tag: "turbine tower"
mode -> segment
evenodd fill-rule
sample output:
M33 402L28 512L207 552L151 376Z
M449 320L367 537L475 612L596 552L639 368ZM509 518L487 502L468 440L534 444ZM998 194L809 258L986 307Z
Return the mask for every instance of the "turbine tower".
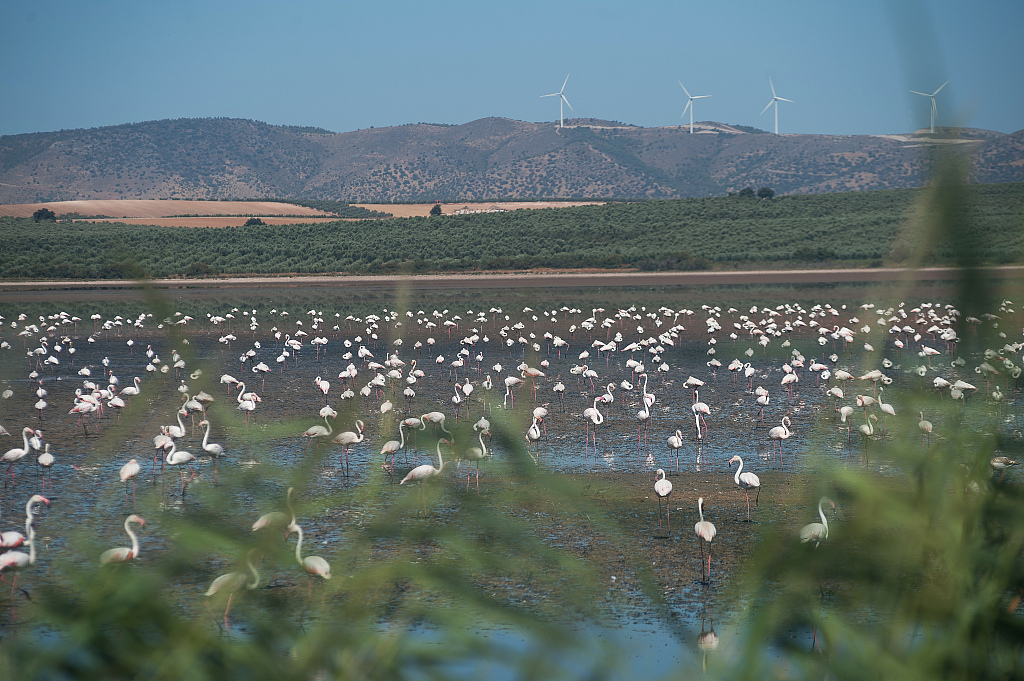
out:
M540 97L560 97L560 119L559 126L560 128L564 127L563 104L569 106L570 110L573 110L570 104L564 94L564 89L567 83L569 75L568 73L562 87L558 92L544 95Z
M947 79L940 87L930 94L911 90L910 92L916 94L930 98L930 133L934 134L935 123L937 116L936 96L949 82Z
M681 115L682 119L685 115L688 108L690 112L690 116L689 131L691 135L693 132L693 108L692 104L695 99L710 97L712 95L702 95L694 96L690 95L686 88L682 85L681 81L677 81L680 85L688 99L686 106Z
M763 110L762 109L761 115L773 105L775 106L775 134L778 134L778 101L785 101L793 103L793 100L791 100L777 96L774 89L771 77L769 80L772 93L772 98Z

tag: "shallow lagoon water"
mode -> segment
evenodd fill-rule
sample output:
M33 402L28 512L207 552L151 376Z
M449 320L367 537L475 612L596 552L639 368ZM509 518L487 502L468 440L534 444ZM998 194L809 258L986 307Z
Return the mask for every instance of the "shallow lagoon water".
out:
M746 386L722 367L712 377L702 313L698 305L681 343L661 353L671 367L665 380L652 376L648 388L657 396L646 448L638 444L637 397L617 392L598 436L597 460L584 458L581 413L598 391L569 372L581 353L606 334L569 334L570 314L535 334L543 349L536 353L517 341L501 348L493 313L482 327L492 342L481 346L486 357L480 370L469 360L468 375L476 385L495 361L504 364L503 377L521 360L551 362L537 391L550 412L539 452L541 469L580 480L598 504L603 496L627 500L616 517L638 546L674 563L659 574L671 611L687 630L697 629L710 601L742 567L744 548L735 536L753 537L758 524L787 521L783 489L819 467L824 457L830 465L871 466L870 452L886 444L880 436L862 442L855 429L850 445L832 413L832 404L807 371L791 400L780 391L781 363L797 348L809 359L839 350L841 365L857 372L878 362L878 357L817 344L813 335L794 334L790 349L773 344L765 355L752 339L719 340L714 355L726 365L735 356L759 368L753 384L768 387L773 397L762 424ZM380 444L396 436L394 422L376 412L377 399L354 398L351 416L339 404L342 340L359 336L381 361L398 335L409 343L432 334L437 344L418 353L406 344L398 351L403 360L418 359L430 378L417 385L418 395L410 405L397 393L389 395L401 417L440 409L454 422L451 401L455 380L447 366L463 346L464 326L449 339L443 329L390 332L373 342L361 327L345 328L346 306L338 300L338 318L327 317L322 332L330 340L321 359L308 344L281 374L273 360L282 347L269 328L286 323L270 319L265 305L243 301L202 301L221 310L258 308L259 332L231 328L238 338L229 345L216 341L228 328L190 332L190 365L204 369L204 378L184 382L207 387L223 408L212 411L213 436L229 453L218 465L221 477L272 469L284 475L309 475L304 492L314 502L304 523L312 549L330 556L366 518L358 505L340 506L338 494L373 494L392 504L406 503L416 492L394 484L411 466L428 461L429 436L409 462L399 456L394 482L380 471ZM203 495L214 494L211 462L201 461L183 496L176 473L150 474L151 436L173 419L180 379L174 373L146 375L143 351L148 344L166 361L175 345L149 321L145 330L98 333L91 344L87 322L71 335L75 360L39 371L51 405L40 422L31 407L38 382L27 378L29 364L19 338L4 334L13 347L1 355L3 385L16 393L4 403L1 422L14 432L24 423L43 430L59 461L53 472L52 506L40 520L41 570L55 556L71 550L61 527L87 527L97 548L124 544L120 521L128 509L116 472L128 458L136 457L145 468L137 492L151 518L142 538L149 556L170 548L174 539L162 534L160 516L198 517ZM610 610L616 625L589 630L586 638L615 641L623 651L624 677L670 671L676 663L693 663L693 636L682 642L657 618L643 615L643 596L627 574L612 575L618 562L597 554L598 572L618 578L624 600ZM88 425L101 433L87 435L66 413L83 364L97 371L105 356L124 386L138 374L150 399L145 412L131 411L130 427L119 427L111 413ZM315 417L324 400L312 381L319 374L333 381L327 400L342 412L334 431L351 428L356 412L368 422L365 444L352 450L350 477L340 469L337 450L308 449L296 433L323 421ZM922 378L909 371L920 362L907 356L889 372L894 380L886 395L904 417L893 423L890 438L905 441L919 437L910 418ZM697 516L691 504L698 493L710 498L708 514L719 525L713 586L701 587L690 526ZM281 477L231 488L235 511L230 520L243 528L281 494ZM244 426L233 407L234 393L206 382L224 372L251 379L247 386L264 395L251 426ZM734 489L729 459L735 453L763 478L754 524L746 525L742 491ZM663 541L650 487L656 467L666 468L677 489L672 501L673 532ZM547 542L585 558L599 553L590 540L540 519L535 529ZM508 447L497 437L494 457L481 467L482 495L493 495L514 468ZM21 463L16 470L18 482L3 491L4 529L18 525L27 480L39 484L38 473ZM694 439L691 391L681 385L689 374L706 381L700 398L712 406L708 434L699 447ZM492 421L504 421L507 434L525 432L529 385L518 392L518 412L500 409L500 387L488 394ZM441 520L456 512L466 497L464 469L451 473L434 512ZM785 414L793 418L795 435L786 442L783 462L772 461L765 432ZM600 373L594 387L634 378L624 366L628 353L590 363ZM678 299L678 291L615 291L617 301L631 296L649 311ZM571 342L560 360L539 336L550 327ZM182 596L195 601L207 574L225 566L220 562L207 565ZM677 428L685 435L677 469L664 442ZM1011 431L1019 423L1015 393L1009 393L1002 427ZM487 633L513 648L524 644L513 631L497 629ZM563 412L550 387L559 376L567 386ZM261 382L248 368L258 360L275 367ZM446 292L444 306L484 307ZM507 293L506 299L543 309L530 295ZM432 310L429 297L409 297L410 309ZM276 578L284 588L300 589L303 579L289 575ZM260 339L259 353L243 365L237 357ZM184 447L198 453L202 432L184 437ZM736 625L724 604L719 632ZM482 405L474 403L462 421L480 418ZM295 331L294 319L310 319L295 307L287 328ZM476 673L484 662L466 662L466 674ZM530 317L516 308L509 323ZM356 388L373 374L362 369ZM807 508L802 523L815 519L813 509ZM130 355L125 351L128 338L136 342ZM882 475L900 475L898 470L882 469ZM890 346L881 353L896 358Z

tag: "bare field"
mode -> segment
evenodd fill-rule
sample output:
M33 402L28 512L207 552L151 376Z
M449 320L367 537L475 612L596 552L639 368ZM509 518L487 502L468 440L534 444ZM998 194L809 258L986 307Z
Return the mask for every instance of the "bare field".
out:
M41 203L0 205L0 216L29 217L40 208L47 208L58 215L71 213L109 216L88 221L122 222L128 224L180 227L206 227L217 228L243 225L250 216L256 215L266 223L277 225L337 220L342 219L325 212L297 205L276 202L254 201L136 200L82 200ZM495 210L539 209L589 205L604 205L603 201L583 201L571 202L552 201L548 202L487 202L442 204L442 215L451 215L460 212L485 212ZM426 217L434 204L352 204L367 209L391 214L395 217ZM211 217L170 217L183 215Z
M132 225L149 225L175 227L218 228L241 226L250 218L246 216L231 216L227 217L177 217L155 218L119 218L76 220L76 222L114 222ZM261 221L269 225L285 225L301 223L334 222L341 219L335 216L326 216L321 214L301 217L276 217L260 216Z
M236 215L240 216L255 215L293 215L328 216L325 212L301 206L277 202L257 201L205 201L183 200L81 200L43 203L0 205L0 216L29 217L39 208L47 208L57 214L77 213L83 215L104 215L113 218L164 218L177 215Z
M557 208L590 205L604 205L606 201L540 201L538 202L469 202L441 203L442 215L450 215L462 210L469 212L478 211L482 212L494 209L507 210ZM366 209L390 213L395 217L426 217L435 204L429 203L423 204L352 204Z

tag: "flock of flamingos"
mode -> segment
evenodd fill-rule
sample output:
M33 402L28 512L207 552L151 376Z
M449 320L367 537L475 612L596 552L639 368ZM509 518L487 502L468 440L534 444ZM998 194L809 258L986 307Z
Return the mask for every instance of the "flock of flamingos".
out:
M575 309L383 311L359 317L334 312L237 309L197 319L179 311L171 318L19 314L0 321L0 357L11 374L2 377L3 421L15 435L2 457L6 500L26 499L24 530L0 533L0 580L10 583L13 603L19 574L36 563L36 517L50 503L49 490L72 483L79 466L61 461L66 451L87 449L94 435L131 413L133 402L164 392L154 403L166 424L150 433L152 449L127 460L107 461L109 487L124 483L124 503L134 505L136 481L176 469L180 476L169 494L185 496L189 484L216 484L218 473L229 475L234 444L248 432L297 409L310 426L293 434L295 449L333 447L339 459L324 459L343 480L419 486L419 510L429 515L424 485L442 482L454 467L466 467L465 493L481 492L480 466L497 453L490 437L494 428L523 428L513 436L537 465L573 466L595 472L635 465L638 476L654 473L653 488L671 532L671 477L680 476L680 455L695 452L698 464L705 445L728 454L729 475L744 494L748 521L761 493L756 467L785 465L783 446L799 451L799 437L816 418L835 421L835 438L856 450L858 439L880 441L908 423L899 391L1003 409L1014 403L1024 345L1011 300L982 317L964 317L951 306L936 303L846 306L785 304L772 307ZM293 489L285 500L290 512L274 511L255 520L254 533L277 527L296 537L295 561L312 578L331 579L330 562L319 556L302 556L303 532L293 509ZM250 559L248 572L231 572L212 582L205 596L226 598L224 626L234 591L258 586L259 576ZM132 512L122 523L132 545L108 550L95 558L102 563L137 560L144 518ZM715 525L705 519L703 497L695 501L703 581L709 582ZM818 521L799 529L799 540L817 545L828 538L828 498L818 504ZM978 356L964 357L957 350L962 334L979 334L998 341ZM942 434L943 424L918 411L921 447ZM997 456L990 465L998 472L1018 462ZM433 461L419 465L419 439ZM756 443L736 438L741 425ZM51 441L44 433L59 430L62 439ZM212 462L214 474L196 472ZM230 404L239 417L224 418ZM204 381L210 392L189 387Z

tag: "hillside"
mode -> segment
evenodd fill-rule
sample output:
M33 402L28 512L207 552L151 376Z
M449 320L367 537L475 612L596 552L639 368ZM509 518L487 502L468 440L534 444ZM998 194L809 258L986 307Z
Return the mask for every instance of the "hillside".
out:
M489 118L458 125L414 124L341 133L232 119L184 119L0 137L0 204L85 199L175 198L180 199L330 199L354 202L458 201L537 198L676 198L721 195L748 186L770 186L780 193L809 193L922 186L927 176L926 152L937 146L924 135L849 136L768 134L716 123L702 123L691 136L684 127L645 128L598 120L572 120L561 130L552 124ZM1024 181L1024 130L1012 134L968 129L956 131L955 142L973 154L972 182ZM948 142L954 133L940 129L935 137Z
M314 224L198 229L81 222L36 224L27 218L0 217L6 247L0 250L0 279L98 279L263 274L404 273L545 268L620 268L650 270L684 270L818 265L867 266L904 263L921 248L921 210L914 205L926 190L887 190L836 194L785 196L767 200L739 196L622 203L567 208L380 220L318 222ZM966 242L980 262L1005 264L1024 261L1024 183L970 185L965 199L971 210L960 217L955 237L931 239L922 259L929 264L949 263Z

